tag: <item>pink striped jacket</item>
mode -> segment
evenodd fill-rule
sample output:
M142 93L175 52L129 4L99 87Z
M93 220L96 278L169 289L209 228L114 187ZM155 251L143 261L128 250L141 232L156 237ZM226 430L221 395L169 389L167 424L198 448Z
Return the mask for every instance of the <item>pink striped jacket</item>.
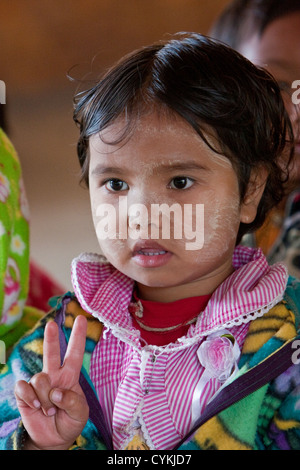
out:
M186 435L205 406L226 383L209 375L201 363L197 353L201 344L210 336L230 333L235 339L235 349L240 350L247 332L250 321L264 314L282 299L287 281L286 269L281 263L270 267L261 251L240 246L235 249L233 259L234 273L225 280L213 294L205 310L199 316L195 324L191 325L186 335L173 343L162 347L141 344L139 331L134 328L128 307L131 301L134 282L111 266L103 257L95 254L82 254L72 262L72 281L76 296L83 309L90 313L104 324L103 334L93 353L91 361L91 377L105 415L106 425L113 437L113 445L115 449L126 449L136 435L151 449L172 449ZM238 358L238 353L235 357L235 369Z

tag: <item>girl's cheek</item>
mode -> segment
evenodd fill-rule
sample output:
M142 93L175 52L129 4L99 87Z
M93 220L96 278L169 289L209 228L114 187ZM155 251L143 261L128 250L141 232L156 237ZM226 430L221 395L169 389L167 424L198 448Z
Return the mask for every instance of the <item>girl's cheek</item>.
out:
M129 276L128 267L128 263L130 260L129 252L126 245L126 240L98 240L100 248L101 254L106 258L109 263L121 272Z
M100 248L103 253L109 260L112 259L117 258L115 259L120 259L120 254L123 255L126 241L122 240L98 240L99 242Z
M228 200L225 199L221 200L212 199L210 204L206 204L204 207L204 241L203 248L197 252L195 254L200 256L203 262L206 258L208 261L212 258L221 256L233 247L234 247L239 227L239 204L236 198L231 198Z

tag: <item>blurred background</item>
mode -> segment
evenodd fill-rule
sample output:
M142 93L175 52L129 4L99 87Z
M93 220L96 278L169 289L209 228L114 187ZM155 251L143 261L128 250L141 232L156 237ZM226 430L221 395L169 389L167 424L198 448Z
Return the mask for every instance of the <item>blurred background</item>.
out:
M0 0L0 79L6 83L6 98L5 111L7 122L7 132L20 157L31 213L31 258L66 289L70 289L70 265L73 258L83 251L99 252L90 212L88 191L79 184L79 167L76 154L77 129L72 119L74 94L79 90L88 88L88 84L82 83L98 76L123 55L137 48L161 39L169 33L181 31L196 31L205 34L229 0ZM78 81L72 82L66 77L71 74Z

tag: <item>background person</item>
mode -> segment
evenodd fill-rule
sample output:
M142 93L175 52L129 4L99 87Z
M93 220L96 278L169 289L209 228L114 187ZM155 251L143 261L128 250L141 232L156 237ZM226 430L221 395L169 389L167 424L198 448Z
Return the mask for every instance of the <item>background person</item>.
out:
M292 121L295 139L295 158L286 190L287 196L270 214L263 227L254 236L246 238L246 243L261 247L271 263L278 261L284 261L288 268L291 275L300 277L300 110L297 92L292 86L296 80L300 80L300 0L236 0L228 5L211 28L209 35L231 46L257 65L266 68L276 79L281 89L286 108Z

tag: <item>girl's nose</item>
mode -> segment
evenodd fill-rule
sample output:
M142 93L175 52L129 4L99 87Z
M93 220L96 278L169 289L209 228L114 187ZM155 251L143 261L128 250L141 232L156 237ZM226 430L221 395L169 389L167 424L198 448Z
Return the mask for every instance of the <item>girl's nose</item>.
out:
M149 237L151 221L151 207L142 203L131 204L128 208L128 230L130 237L135 239L140 238L147 238Z

